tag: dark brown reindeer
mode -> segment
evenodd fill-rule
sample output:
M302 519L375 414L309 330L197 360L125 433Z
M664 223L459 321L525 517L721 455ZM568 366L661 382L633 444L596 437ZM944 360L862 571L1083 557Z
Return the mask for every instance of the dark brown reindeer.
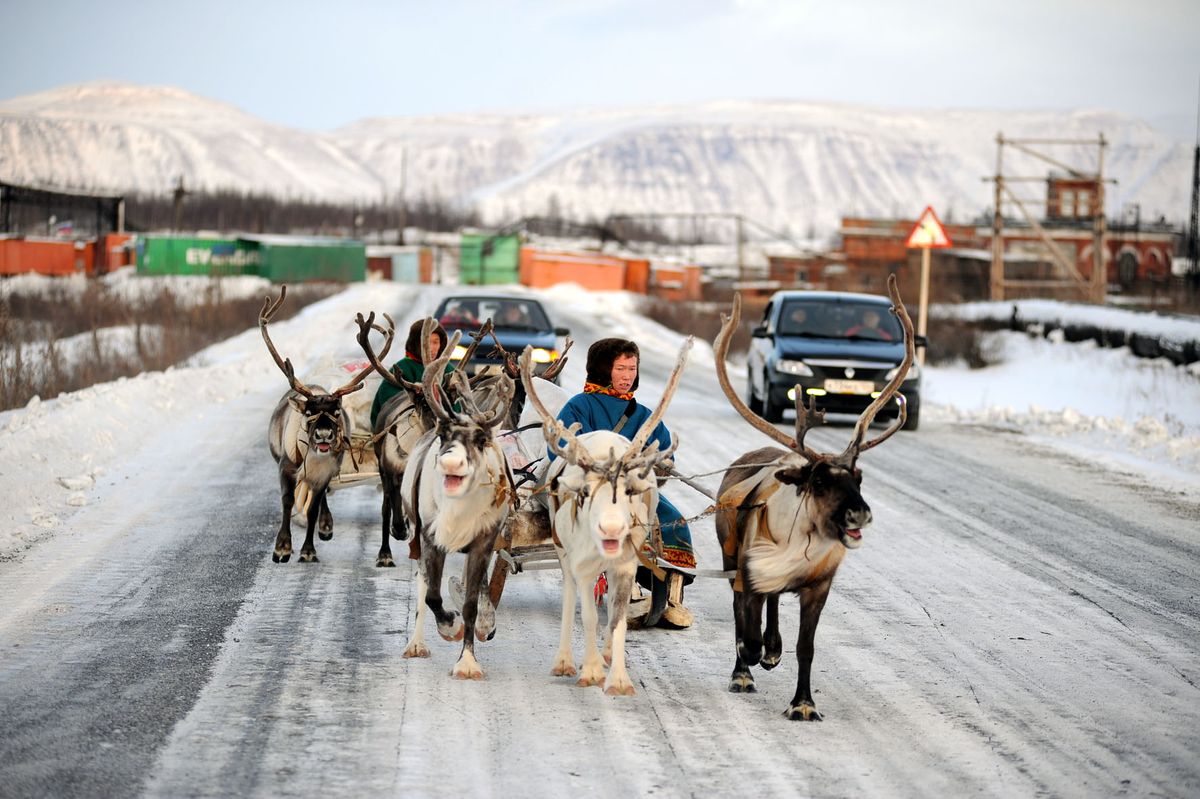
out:
M411 453L423 434L435 427L436 417L424 399L422 384L408 381L397 372L384 366L383 357L376 354L369 340L370 331L374 330L385 335L385 354L395 335L394 321L388 314L382 315L387 323L385 328L374 322L375 316L373 312L365 320L360 312L355 319L359 329L357 340L376 372L401 391L385 403L378 414L374 430L374 444L383 493L381 547L376 559L376 567L395 567L389 537L401 540L408 539L408 530L400 499L401 481ZM455 371L460 371L473 355L480 342L492 330L490 318L480 329ZM445 355L450 356L454 347L448 347Z
M448 376L442 372L461 336L456 331L443 354L430 362L427 337L435 322L428 318L422 338L426 367L422 382L423 395L437 420L436 426L421 437L410 456L401 483L404 512L421 541L417 618L404 657L428 657L430 652L423 639L425 609L433 612L439 633L446 640L464 640L460 656L451 674L458 679L481 679L484 674L474 656L474 639L487 640L494 631L494 611L484 587L484 576L497 537L513 507L515 494L512 476L500 446L494 440L494 430L507 415L514 391L513 382L505 376L490 408L481 408L463 374L457 371ZM464 597L461 616L443 606L442 577L446 553L463 551L467 556L463 585ZM456 410L442 383L454 382L463 411Z
M288 380L290 388L276 405L269 422L268 439L271 453L279 468L282 509L282 518L272 557L274 562L287 562L292 554L291 513L297 498L297 487L301 489L300 505L306 514L307 534L299 556L299 562L318 562L313 536L319 520L321 540L332 539L333 520L327 504L327 491L330 481L339 474L342 452L349 447L349 420L340 403L343 396L359 389L370 371L364 368L345 385L330 394L319 386L306 386L296 378L290 360L281 358L269 336L267 326L285 299L287 288L283 286L277 301L266 298L259 317L259 326L264 341L271 355Z
M749 452L734 461L721 484L716 529L723 551L724 569L733 571L736 662L728 690L742 694L756 690L750 667L757 664L769 670L778 664L783 648L778 626L778 606L780 593L799 593L802 618L796 647L799 670L796 692L784 716L794 720L821 721L811 694L811 670L816 629L836 571L848 550L861 546L862 530L872 522L871 510L860 493L861 473L856 464L859 454L884 442L904 425L907 415L904 397L898 392L914 356L913 325L900 298L894 275L890 277L887 289L905 334L905 357L892 380L859 417L847 448L838 455L819 453L804 444L805 433L825 417L812 403L806 408L798 394L796 401L797 416L794 437L782 432L749 409L732 388L726 370L727 348L740 320L740 295L735 296L732 314L726 318L714 345L718 380L731 405L754 427L787 449L768 447ZM900 404L897 419L876 438L863 442L875 415L894 399ZM762 614L764 603L768 611L764 635Z

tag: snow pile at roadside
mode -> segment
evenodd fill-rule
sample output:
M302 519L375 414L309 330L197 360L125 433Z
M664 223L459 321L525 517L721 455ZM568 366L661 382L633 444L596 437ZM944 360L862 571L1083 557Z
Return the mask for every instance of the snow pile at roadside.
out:
M983 347L1000 362L983 369L971 370L961 367L927 367L925 374L923 399L926 419L991 425L1024 431L1057 440L1071 439L1071 445L1125 462L1141 462L1152 470L1165 466L1177 467L1194 477L1200 477L1200 375L1162 359L1144 359L1133 356L1127 348L1104 349L1089 341L1075 344L1003 331L984 335Z
M268 354L256 326L243 333L200 352L187 366L101 384L46 401L35 398L25 407L0 414L0 494L7 499L0 511L0 559L9 558L35 541L53 534L73 508L88 503L88 489L113 465L133 455L152 438L173 425L202 416L222 404L252 392L282 393L287 382ZM324 301L308 306L293 318L272 326L272 337L284 357L290 357L302 377L315 365L308 358L327 354L331 337L339 337L338 352L350 358L356 355L354 315L358 312L395 305L404 292L420 290L394 284L360 284Z
M978 302L955 305L934 305L930 315L968 320L987 319L1004 322L1009 321L1015 306L1019 320L1024 324L1033 323L1058 327L1066 325L1086 326L1137 333L1173 341L1200 341L1200 318L1141 312L1109 307L1048 300L1017 300L1005 302Z

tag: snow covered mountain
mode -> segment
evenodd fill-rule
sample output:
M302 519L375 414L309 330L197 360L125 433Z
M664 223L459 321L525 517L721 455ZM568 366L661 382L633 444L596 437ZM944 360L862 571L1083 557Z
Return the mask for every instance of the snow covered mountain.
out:
M1110 144L1105 153L1105 173L1118 181L1107 190L1110 215L1137 204L1143 219L1183 220L1188 208L1191 148L1126 115L1103 111L904 110L794 101L743 101L623 110L584 110L534 116L492 115L367 119L330 132L308 132L271 125L232 107L175 89L104 83L68 87L0 103L0 181L122 191L168 189L181 174L189 186L264 192L293 197L373 201L397 197L403 179L406 198L430 197L476 205L488 221L501 222L554 207L573 217L649 211L734 211L796 235L830 233L844 214L913 216L932 202L944 218L964 221L991 205L991 186L981 179L995 171L996 136L1089 139L1103 132ZM1052 155L1070 164L1094 169L1095 148L1057 147ZM1006 171L1044 175L1049 165L1025 156L1007 161ZM1037 199L1041 189L1032 183L1024 196Z

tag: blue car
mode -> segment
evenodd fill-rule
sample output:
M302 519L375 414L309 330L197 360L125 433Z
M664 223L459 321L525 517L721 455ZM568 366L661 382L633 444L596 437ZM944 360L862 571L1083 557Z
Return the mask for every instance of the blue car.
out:
M794 408L796 396L815 399L816 407L835 413L861 414L894 375L904 356L903 332L898 319L890 311L890 301L887 297L843 292L783 291L775 293L766 307L761 323L753 330L748 359L748 405L770 422L780 422L784 409ZM900 390L907 402L907 431L919 427L921 372L915 360ZM899 403L880 410L877 419L896 418ZM918 335L913 344L923 348L926 339Z
M515 356L519 356L527 345L533 347L532 356L535 374L542 374L559 358L558 339L569 335L568 329L552 325L544 309L537 300L523 296L501 296L466 295L446 297L438 307L434 315L450 335L455 330L462 330L463 339L459 350L452 357L457 360L464 356L475 332L486 319L492 319L496 337L505 350ZM489 338L478 347L468 366L468 374L473 375L490 367L499 367L502 363L501 357L491 355L495 345Z

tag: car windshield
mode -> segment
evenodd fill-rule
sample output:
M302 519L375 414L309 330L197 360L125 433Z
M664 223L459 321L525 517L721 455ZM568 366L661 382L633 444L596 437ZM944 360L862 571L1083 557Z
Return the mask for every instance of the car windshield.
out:
M543 331L552 329L548 319L539 304L533 301L518 299L479 297L448 298L438 311L439 321L445 328L476 328L490 317L496 329L505 329Z
M840 302L824 302L797 300L783 304L778 327L779 333L783 335L822 338L847 338L882 341L902 341L903 334L898 321L889 311L887 306L870 303Z

